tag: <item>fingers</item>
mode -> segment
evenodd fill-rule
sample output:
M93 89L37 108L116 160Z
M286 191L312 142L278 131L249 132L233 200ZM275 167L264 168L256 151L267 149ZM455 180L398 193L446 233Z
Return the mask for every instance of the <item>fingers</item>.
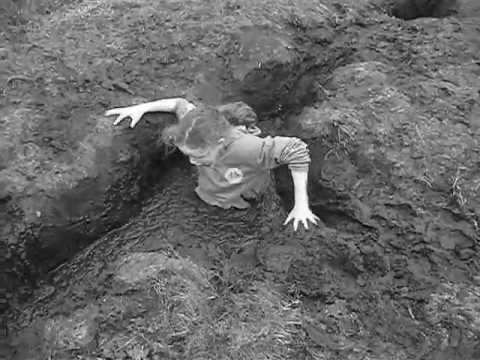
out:
M303 219L302 222L306 230L307 230L309 229L308 224L308 219Z
M297 231L299 223L303 224L304 227L307 231L309 228L309 221L315 225L321 224L322 223L319 217L312 213L312 212L298 216L292 211L288 216L284 223L284 225L286 225L291 221L293 220L293 227L294 231Z
M123 108L115 108L109 110L105 112L105 116L118 115L119 115L113 124L115 126L119 124L126 118L132 116L127 112L125 112ZM138 123L139 119L135 118L134 120L132 117L132 122L130 126L132 128Z
M293 225L294 231L297 231L299 223L303 224L304 228L309 231L309 221L313 223L314 225L318 225L319 218L315 216L311 216L313 217L298 218L290 217L284 222L284 226L285 225L293 219Z
M127 117L129 116L127 115L122 115L120 116L115 120L113 125L117 125L123 120Z
M298 225L298 219L295 218L293 222L293 225L294 231L297 231Z
M119 108L115 108L111 109L105 112L105 116L118 115L121 113L121 109Z
M139 116L134 116L136 117L132 117L131 116L132 120L130 124L130 127L133 128L135 127L138 122L139 122L140 118Z

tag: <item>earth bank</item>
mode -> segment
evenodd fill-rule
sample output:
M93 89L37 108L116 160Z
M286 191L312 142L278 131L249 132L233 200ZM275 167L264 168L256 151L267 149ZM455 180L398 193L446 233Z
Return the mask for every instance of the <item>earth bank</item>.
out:
M215 103L243 99L259 113L265 132L292 134L307 139L312 150L311 196L314 208L328 227L294 234L279 225L286 213L273 193L251 212L221 212L195 202L190 195L195 174L175 157L170 164L178 164L161 175L163 179L132 221L109 233L52 272L50 280L37 289L31 301L14 306L8 317L8 358L29 359L41 353L44 358L175 358L450 359L474 359L479 357L478 288L478 193L479 43L474 18L419 19L408 23L374 11L364 3L339 4L302 2L257 5L246 1L230 2L214 12L193 0L188 8L173 2L101 2L85 1L38 19L23 40L60 55L40 65L34 54L11 62L3 77L38 65L43 77L30 81L11 79L4 98L8 145L46 133L41 120L61 112L67 102L68 114L91 120L70 122L67 128L75 127L61 152L50 142L41 152L37 143L7 159L3 174L10 184L26 184L8 191L6 205L22 209L13 230L7 230L11 240L33 223L39 202L44 209L63 207L54 215L37 221L42 229L52 218L67 228L74 217L90 212L81 205L95 199L90 218L124 216L116 223L97 230L87 218L80 221L84 234L100 235L135 212L123 212L124 196L139 184L131 203L149 186L144 175L155 159L163 157L153 135L165 122L153 117L135 131L110 128L111 120L97 116L107 107L133 103L142 99L179 95ZM64 200L43 201L41 189L50 195L58 182L69 185L78 194L79 179L95 179L96 194L90 189L65 205ZM289 207L291 187L283 169L276 173L277 189ZM28 98L41 96L43 80L60 101L28 103ZM121 198L97 201L117 179L123 186L112 192ZM65 125L52 125L51 133L67 134ZM60 45L54 38L67 31L68 43ZM166 22L171 31L168 36L156 29ZM24 259L28 266L40 254L36 252ZM69 165L56 174L58 159ZM58 73L72 76L57 85ZM18 171L13 170L26 163L40 164ZM41 245L51 236L34 236ZM74 249L62 258L56 258L55 266L78 249ZM33 177L36 187L25 193ZM159 62L161 53L171 61ZM66 146L86 142L88 146Z
M25 26L25 33L3 33L10 45L6 50L2 73L4 88L2 112L2 169L0 174L2 206L2 262L2 288L12 290L30 282L57 266L98 237L123 223L137 211L139 202L147 196L151 184L159 179L165 167L162 149L156 142L158 131L173 118L163 115L147 116L140 129L132 130L111 127L112 120L101 116L106 108L132 104L160 97L181 96L217 104L235 100L245 100L262 116L282 111L286 108L297 108L314 97L311 83L305 75L313 65L290 36L297 30L284 22L292 16L292 5L279 4L277 13L259 23L254 21L260 7L227 5L217 13L208 13L199 3L186 12L179 3L167 2L161 6L153 1L124 3L84 1L36 18ZM323 26L327 9L320 6L316 9L306 2L296 10L304 20ZM343 57L338 50L321 61L332 69ZM219 19L228 14L233 21L225 27Z

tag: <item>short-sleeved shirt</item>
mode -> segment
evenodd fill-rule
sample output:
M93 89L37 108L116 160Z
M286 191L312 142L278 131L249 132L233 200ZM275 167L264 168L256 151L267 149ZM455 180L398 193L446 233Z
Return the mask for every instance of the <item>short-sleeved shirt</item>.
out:
M308 149L305 143L299 139L294 137L268 136L264 138L258 137L240 129L235 128L212 164L198 166L198 185L195 190L198 196L204 201L210 204L225 208L233 207L242 209L251 206L244 198L254 198L265 191L270 184L270 170L278 166L286 164L293 171L307 171L310 160Z

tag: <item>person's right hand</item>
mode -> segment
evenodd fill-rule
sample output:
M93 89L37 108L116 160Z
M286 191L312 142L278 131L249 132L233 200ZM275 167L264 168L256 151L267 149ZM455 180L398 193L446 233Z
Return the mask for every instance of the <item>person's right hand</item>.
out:
M113 123L114 126L119 124L124 119L129 117L131 118L130 127L132 128L139 122L141 118L144 114L144 112L141 107L137 106L128 106L130 107L117 108L111 109L105 112L105 116L118 115L117 119Z

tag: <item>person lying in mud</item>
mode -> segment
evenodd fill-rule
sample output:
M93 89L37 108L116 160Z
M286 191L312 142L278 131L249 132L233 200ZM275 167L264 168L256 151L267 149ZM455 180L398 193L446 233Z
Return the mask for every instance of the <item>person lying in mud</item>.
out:
M176 146L198 168L198 185L195 190L198 197L208 204L226 209L231 208L244 209L250 206L250 201L259 197L271 183L270 171L279 165L287 165L290 169L294 185L294 205L283 225L293 220L293 227L296 232L299 222L308 230L308 221L317 224L319 219L310 209L307 192L307 182L310 159L308 147L302 140L292 137L275 136L259 137L260 131L256 126L252 126L238 118L247 115L256 117L250 107L250 115L245 109L240 109L236 116L228 116L227 105L220 107L214 107L201 104L197 106L182 98L169 98L137 105L107 110L105 116L118 115L113 125L117 125L126 118L131 118L130 127L134 128L146 112L171 112L176 114L179 122L163 129L162 138L164 143ZM234 106L243 103L233 103Z

